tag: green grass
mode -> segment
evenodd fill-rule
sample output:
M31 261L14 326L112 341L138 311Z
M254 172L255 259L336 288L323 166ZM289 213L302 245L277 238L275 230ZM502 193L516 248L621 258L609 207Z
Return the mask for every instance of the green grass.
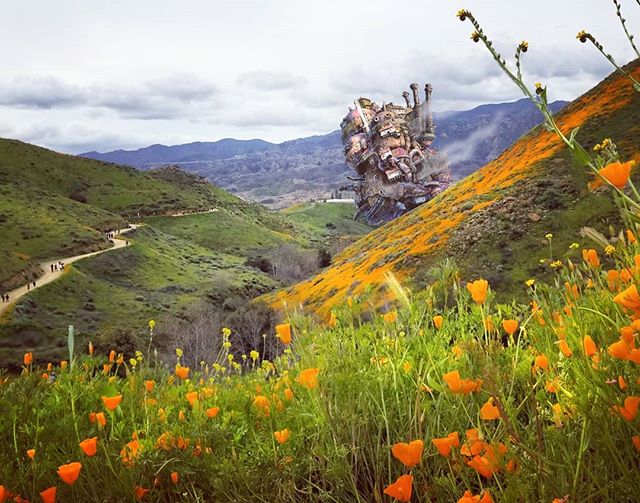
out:
M59 343L64 341L67 326L73 324L82 339L89 334L111 332L119 328L144 328L151 317L183 316L192 306L205 302L221 302L230 295L248 296L250 292L262 293L274 288L277 283L259 271L244 265L244 258L216 252L150 227L143 227L127 236L133 245L77 262L61 279L27 294L15 307L4 324L0 324L0 363L6 367L25 346L38 346L40 352L48 358L61 358L64 352Z
M40 377L41 367L0 386L0 484L33 500L46 487L58 485L58 499L84 501L132 501L135 486L151 489L146 501L324 502L393 501L382 491L404 473L413 475L413 502L456 502L467 489L476 495L488 490L496 501L549 501L569 495L569 501L635 501L640 482L634 470L638 454L631 437L639 434L636 417L628 422L611 408L640 393L638 364L611 357L606 348L618 340L620 328L631 324L631 316L612 301L603 271L577 261L574 270L564 266L549 284L537 284L527 299L537 301L544 325L527 304L498 305L492 292L484 305L475 305L455 274L440 279L455 295L449 309L439 310L443 298L433 289L409 295L407 303L398 302L397 318L383 319L379 312L363 320L363 311L369 310L367 297L353 299L353 305L338 307L335 327L317 326L311 319L292 316L293 344L272 362L245 360L235 351L242 334L231 333L229 349L222 338L202 369L192 369L187 382L172 376L175 358L161 364L146 361L146 350L133 368L126 353L123 364L103 375L107 353L77 357L74 369L56 367L58 382L53 386ZM488 462L494 472L482 477L468 463L473 458L454 446L448 458L440 455L430 440L457 432L463 445L466 431L476 428L481 439L476 461ZM421 440L425 446L416 467L407 468L391 454L394 443ZM455 370L465 379L482 379L479 391L464 395L454 394L442 376ZM100 397L120 394L124 398L103 429L89 422L89 412L106 411ZM62 484L55 474L58 466L76 460L83 465L78 481L71 487ZM640 249L619 243L612 259L616 268L634 267L633 257ZM130 440L137 431L140 453L129 467L123 463L121 450ZM91 459L80 452L78 441L97 435L99 452ZM501 410L498 420L483 419L481 411L492 398ZM500 324L503 319L517 319L521 327L514 338L507 337ZM318 387L307 386L299 379L305 369L318 369ZM584 335L589 334L597 344L597 357L588 357L582 349ZM558 350L558 333L562 333L574 354L568 358ZM568 299L562 285L566 281L579 286L579 298ZM275 441L274 431L289 429L291 438L281 446ZM534 363L539 355L546 355L549 367L535 369ZM254 403L258 395L267 399L269 415ZM195 391L199 404L192 409L185 395ZM482 320L491 315L496 329L485 331ZM444 316L442 329L436 329L432 320L435 314ZM146 393L143 380L155 380L155 390ZM219 407L216 418L206 418L205 409ZM173 439L164 451L158 443L161 436ZM35 464L26 457L26 449L36 449ZM180 476L176 486L169 481L172 471ZM620 388L617 377L623 376L629 388ZM562 311L569 301L573 307L570 315ZM291 401L285 397L286 388L294 392ZM556 391L546 390L550 382L556 383ZM41 360L40 349L34 347L36 359ZM553 406L559 406L562 413L554 415ZM179 438L189 445L177 448ZM67 339L60 333L61 348Z

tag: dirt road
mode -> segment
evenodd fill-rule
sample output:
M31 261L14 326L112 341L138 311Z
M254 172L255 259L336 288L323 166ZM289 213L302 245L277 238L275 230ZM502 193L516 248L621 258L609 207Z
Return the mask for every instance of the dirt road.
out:
M0 316L11 306L22 297L31 291L58 279L63 274L64 270L51 271L51 265L61 262L66 266L79 260L117 249L127 246L127 242L125 238L120 238L120 236L136 229L140 225L131 224L129 228L123 229L116 232L112 247L107 249L80 255L43 262L39 264L40 268L44 271L44 275L37 279L35 288L31 282L28 289L27 284L8 292L9 298L9 303L4 302L0 302Z

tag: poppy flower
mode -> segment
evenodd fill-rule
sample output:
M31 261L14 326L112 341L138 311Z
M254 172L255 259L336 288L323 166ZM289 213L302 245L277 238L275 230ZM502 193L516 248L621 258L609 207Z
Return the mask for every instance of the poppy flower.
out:
M458 432L454 432L443 438L436 438L432 439L432 443L436 448L441 456L446 457L450 456L451 448L454 447L459 447L460 445L459 436Z
M392 452L393 456L402 462L406 467L410 468L417 465L421 459L424 445L422 440L415 440L408 443L397 443L392 446Z
M621 189L625 187L629 180L631 170L635 164L634 160L623 163L617 161L613 162L598 170L599 175L608 181L612 185L619 189ZM599 178L597 178L590 183L590 188L593 190L597 188L603 184L603 181Z
M137 486L134 491L135 496L136 500L141 501L145 498L146 494L151 490L146 488L145 488L138 486Z
M611 357L624 360L628 359L629 355L631 351L631 348L627 342L621 339L616 342L609 345L607 351Z
M436 329L440 330L443 324L443 320L444 320L443 316L439 315L437 315L433 317L434 327L435 325Z
M114 363L116 356L116 352L115 350L111 350L109 354L109 355L108 359L109 363Z
M179 476L178 472L174 471L175 472L172 472L170 476L172 484L175 485L177 485L179 481Z
M535 357L534 364L533 366L534 370L540 369L546 371L549 367L549 363L548 359L545 354L540 354Z
M95 414L95 419L101 427L102 427L106 426L107 421L105 416L103 412L100 412Z
M640 296L638 292L635 284L629 287L614 297L613 301L617 304L627 309L635 312L640 311Z
M559 346L561 351L565 357L570 357L574 354L573 353L569 346L565 339L559 341Z
M24 354L23 358L23 362L25 366L28 366L32 364L33 358L33 354L32 352L28 352Z
M586 356L590 357L596 354L597 352L597 347L592 338L588 335L584 337L583 342L583 346L584 352Z
M290 430L285 428L285 429L278 431L274 432L274 436L278 443L282 445L283 444L287 441L290 435Z
M91 457L95 455L97 451L97 437L93 437L84 440L78 444L80 447L87 456Z
M276 333L278 338L279 338L281 343L286 345L290 344L292 339L291 336L291 326L288 322L283 324L279 324L275 326Z
M627 229L626 232L627 237L627 241L631 244L636 243L637 240L635 235L631 229Z
M392 484L388 486L384 489L384 494L388 495L396 499L401 502L408 502L411 500L412 490L412 483L413 479L411 475L402 475Z
M613 410L618 412L625 420L629 422L633 420L637 416L640 403L640 396L630 396L624 399L624 406L614 406Z
M499 408L493 404L493 398L489 398L485 404L484 404L480 410L480 415L481 419L486 420L497 420L501 417Z
M563 422L562 421L563 413L562 406L558 403L552 405L552 417L555 424L558 428L562 426Z
M393 323L397 320L397 316L398 316L396 311L390 311L386 313L383 316L384 321L388 323Z
M145 380L144 383L145 389L147 393L152 393L153 390L155 385L155 381L151 380Z
M513 335L516 331L518 328L518 322L515 320L510 320L512 319L508 320L503 320L502 324L503 328L508 335Z
M39 493L43 503L55 503L56 499L57 487L53 486L49 488L44 490Z
M197 404L198 398L198 393L197 391L193 391L186 394L186 398L192 408Z
M178 364L175 368L175 375L180 378L180 379L185 380L187 379L189 375L190 369L189 367L184 367Z
M262 412L265 416L269 416L270 410L270 403L267 397L259 395L254 398L253 405Z
M640 436L638 435L632 437L632 442L636 450L640 452Z
M467 465L474 469L480 475L485 478L490 478L494 474L494 470L491 468L488 459L484 456L476 455L469 461L467 461Z
M79 476L82 466L81 462L74 462L59 466L57 473L62 480L68 485L72 485L75 483Z
M443 375L443 379L447 384L452 392L455 394L461 394L465 395L475 391L478 391L482 382L481 380L461 379L459 372L456 370Z
M124 465L128 467L131 467L140 454L139 452L141 447L139 442L136 438L126 444L120 451L120 456Z
M291 400L294 398L294 394L292 390L290 388L286 388L284 391L285 398L290 401Z
M310 368L304 370L300 373L296 379L297 382L308 389L313 389L317 386L318 382L317 377L319 372L319 368Z
M457 503L495 503L491 496L488 490L483 491L482 495L475 495L469 490L467 490L460 499L459 499Z
M582 249L583 260L594 268L599 268L601 264L596 250L592 249Z
M467 288L470 293L472 298L474 302L481 305L486 302L488 287L489 285L487 280L483 279L479 279L472 282L467 282Z
M220 408L218 407L211 407L206 410L206 414L208 418L214 418L218 415Z
M103 395L102 400L105 406L108 410L113 411L117 408L120 403L122 399L122 395L115 395L117 396L109 397L104 396Z
M34 449L30 449L26 451L28 457L32 460L34 460L36 452L36 450Z

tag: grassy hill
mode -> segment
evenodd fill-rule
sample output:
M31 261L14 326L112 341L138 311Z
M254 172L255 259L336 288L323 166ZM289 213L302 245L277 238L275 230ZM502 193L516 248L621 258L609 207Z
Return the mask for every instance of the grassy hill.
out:
M313 278L266 297L265 301L276 308L301 305L308 310L327 316L330 310L349 297L381 285L388 270L420 289L429 281L431 268L447 256L457 261L465 278L482 276L506 296L523 292L525 279L550 274L549 266L540 264L540 260L550 256L544 251L530 252L546 242L544 235L554 233L553 246L564 250L574 241L585 242L577 230L586 224L606 232L609 225L618 221L618 213L607 191L587 197L588 174L574 166L563 146L553 133L538 128L522 138L497 158L438 197L404 216L368 234L336 257L332 266ZM640 151L640 97L623 77L613 74L593 89L566 107L556 118L565 132L580 126L579 138L589 149L607 136L612 137L625 158L637 158ZM640 62L634 61L627 70L640 76ZM386 297L381 290L379 301Z
M222 205L248 205L239 199L193 176L171 168L143 173L133 169L57 153L14 140L0 139L0 222L2 226L2 238L0 242L0 288L8 289L24 281L24 273L30 275L35 272L34 265L45 258L63 257L104 248L109 246L103 234L105 230L124 226L125 220L144 215L203 210Z

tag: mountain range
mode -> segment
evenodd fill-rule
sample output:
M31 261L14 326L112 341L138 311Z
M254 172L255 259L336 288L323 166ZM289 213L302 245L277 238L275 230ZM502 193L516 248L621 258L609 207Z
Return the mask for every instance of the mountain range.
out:
M167 165L175 165L206 178L212 183L245 199L277 208L312 199L324 198L343 183L350 170L344 163L339 129L331 133L292 140L277 144L257 139L247 140L225 139L214 142L197 142L176 146L155 145L135 150L117 150L105 153L85 152L81 156L145 170ZM437 128L436 147L449 156L453 178L460 179L492 160L530 129L542 121L537 109L526 99L517 102L482 105L471 110L434 114ZM554 112L561 110L568 102L556 101L550 106Z

